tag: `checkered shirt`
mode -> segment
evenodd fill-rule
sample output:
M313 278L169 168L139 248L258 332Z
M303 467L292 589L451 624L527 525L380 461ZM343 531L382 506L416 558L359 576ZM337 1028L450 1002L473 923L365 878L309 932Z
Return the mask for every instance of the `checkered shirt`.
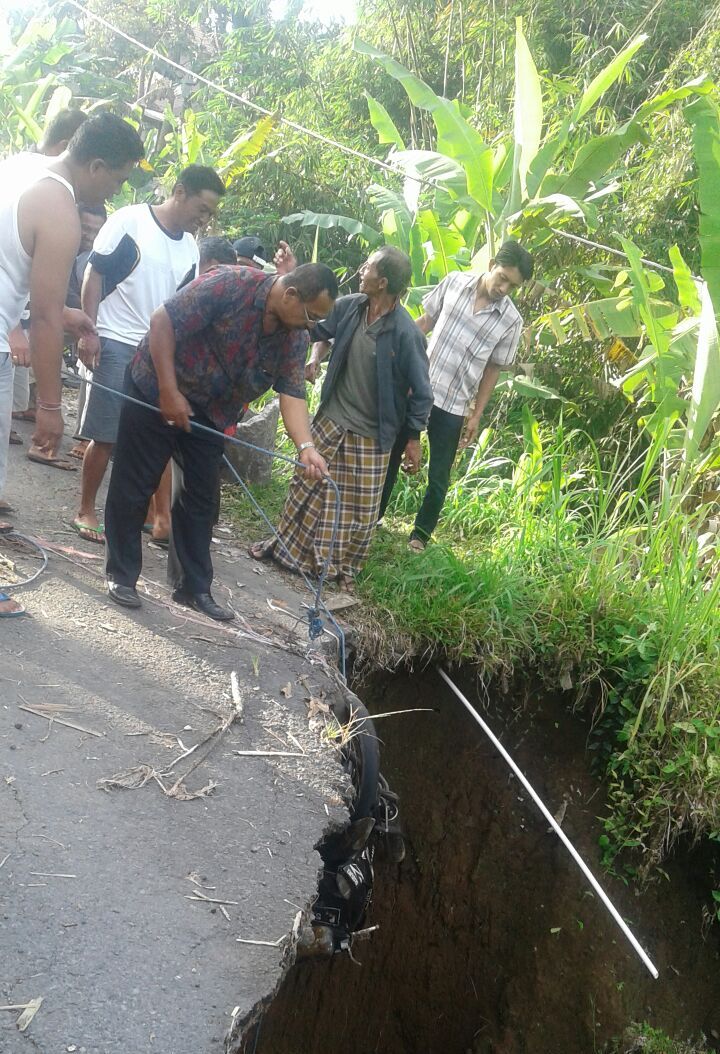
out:
M522 318L509 296L478 311L473 310L479 274L466 272L451 272L423 301L423 309L433 320L433 331L429 342L430 374L435 406L449 413L464 416L470 403L475 396L488 362L505 367L514 361L522 329Z

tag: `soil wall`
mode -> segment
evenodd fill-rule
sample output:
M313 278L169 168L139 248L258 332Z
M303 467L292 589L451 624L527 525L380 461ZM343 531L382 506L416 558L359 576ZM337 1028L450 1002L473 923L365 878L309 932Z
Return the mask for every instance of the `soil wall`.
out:
M567 855L479 729L434 672L423 676L376 675L357 690L372 712L431 707L431 713L412 713L379 721L383 771L400 797L408 854L400 866L378 863L371 922L381 926L371 943L357 946L358 966L345 957L295 966L264 1019L255 1054L559 1054L592 1054L633 1021L648 1021L675 1036L720 1033L720 944L716 933L702 939L702 911L708 895L710 858L699 852L668 863L667 875L641 891L599 873L597 844L603 803L603 786L589 774L585 749L586 725L559 700L530 700L517 717L505 700L491 700L486 716L553 812L564 808L563 828L593 867L660 970L659 982L649 976ZM476 684L460 676L458 683L479 706Z

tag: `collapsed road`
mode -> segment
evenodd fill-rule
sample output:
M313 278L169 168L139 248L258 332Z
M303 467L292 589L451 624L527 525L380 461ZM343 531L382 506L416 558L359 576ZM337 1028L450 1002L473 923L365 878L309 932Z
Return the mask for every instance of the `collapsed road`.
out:
M347 820L347 782L337 750L322 733L327 706L342 700L342 687L319 648L308 650L306 623L298 621L306 596L248 558L220 528L214 548L218 597L231 602L241 616L230 629L172 604L164 584L164 554L145 549L144 609L128 614L104 596L101 547L78 541L69 527L78 477L28 463L14 448L9 479L17 529L52 545L48 568L19 595L30 617L3 621L0 678L0 923L0 1049L6 1054L24 1051L118 1054L130 1051L193 1054L221 1050L229 1028L277 988L297 920L316 895L320 860L313 847ZM0 538L0 550L21 575L37 567L28 551Z

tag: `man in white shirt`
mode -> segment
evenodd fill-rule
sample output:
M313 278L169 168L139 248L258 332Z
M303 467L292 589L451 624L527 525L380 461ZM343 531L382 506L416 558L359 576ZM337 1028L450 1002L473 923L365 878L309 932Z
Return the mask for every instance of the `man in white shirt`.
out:
M214 169L193 164L181 173L170 197L158 207L145 204L124 207L112 215L96 237L82 289L82 309L97 322L97 337L80 341L78 355L100 385L123 392L125 372L148 328L151 315L190 277L197 275L199 256L195 235L214 215L225 188ZM96 516L96 497L108 465L116 437L122 399L91 384L80 428L82 435L91 441L83 459L81 501L73 525L83 539L104 543L104 531ZM169 527L170 481L168 475L160 501L153 534L165 540Z
M36 449L47 458L56 454L64 429L61 402L61 366L65 331L75 338L93 333L93 322L80 311L65 308L65 300L71 268L80 244L80 222L75 201L98 204L116 194L143 153L143 144L133 127L118 116L107 113L86 120L73 136L66 152L48 165L46 158L12 159L2 169L0 181L0 496L4 487L12 406L12 355L8 340L11 331L17 327L28 300L33 301L29 339L37 387L36 430L32 440ZM21 606L5 597L0 598L0 618L22 614Z
M514 360L522 329L522 318L509 296L534 274L531 254L515 241L509 240L502 244L486 273L452 272L423 300L424 313L416 323L423 333L433 333L429 343L430 380L434 395L434 403L428 424L429 450L428 484L410 539L410 547L418 552L425 548L438 522L449 486L451 470L458 448L463 449L474 441L478 433L480 419L503 368L507 368ZM392 453L380 508L381 519L389 501L403 455L405 436L401 433ZM475 401L469 417L468 408Z

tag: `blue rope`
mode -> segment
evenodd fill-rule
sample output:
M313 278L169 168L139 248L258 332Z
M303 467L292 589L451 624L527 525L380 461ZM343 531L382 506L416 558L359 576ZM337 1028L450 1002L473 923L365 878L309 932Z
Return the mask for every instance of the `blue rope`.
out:
M307 576L290 552L273 524L227 457L223 454L223 460L296 569L313 595L312 606L308 605L308 631L310 640L316 640L323 632L322 611L337 632L339 664L342 677L346 679L346 649L344 633L322 598L322 594L339 530L340 506L340 495L338 486L327 473L323 479L333 488L335 499L335 512L328 554L324 561L316 584ZM270 450L233 436L226 435L218 430L190 419L191 429L218 436L224 440L304 469L304 463L280 452ZM161 414L160 408L93 380L87 380L89 384L141 407Z

